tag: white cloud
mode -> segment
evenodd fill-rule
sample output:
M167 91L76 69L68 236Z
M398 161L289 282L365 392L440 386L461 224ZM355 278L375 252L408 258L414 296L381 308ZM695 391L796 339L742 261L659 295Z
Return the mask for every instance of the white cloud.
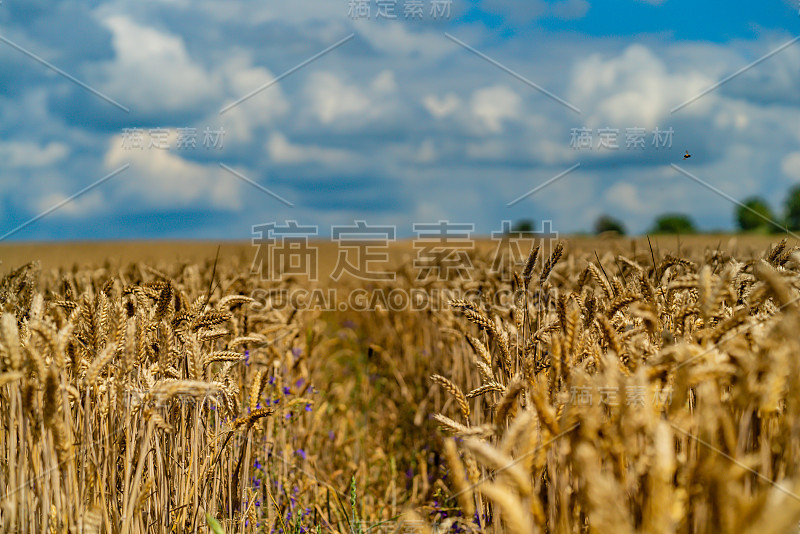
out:
M349 85L340 80L338 76L329 72L315 72L310 76L306 89L306 95L310 102L311 109L323 124L329 124L341 118L356 114L365 115L369 110L369 104L366 94L355 85Z
M475 91L472 97L470 107L472 112L483 124L486 129L493 133L502 132L504 120L519 118L521 99L515 92L503 85L497 85Z
M729 105L726 108L717 113L714 117L714 123L718 128L723 129L735 128L737 130L741 131L748 127L750 120L748 115L742 110L732 112Z
M574 20L584 17L590 8L588 1L584 0L563 0L553 4L550 9L550 12L557 18L568 20Z
M99 191L92 191L70 201L68 196L62 193L49 193L44 196L37 199L35 205L35 209L42 213L65 201L50 217L66 216L71 217L82 217L97 213L102 211L105 204L105 200L103 194Z
M781 169L784 174L791 179L793 183L800 183L800 152L793 152L784 157L781 163Z
M578 62L574 67L569 93L569 101L591 113L585 118L587 127L598 127L609 126L619 128L636 127L653 128L670 115L670 110L696 96L715 81L704 74L701 65L683 73L669 73L663 61L645 46L636 44L628 47L617 57L606 59L597 54ZM705 115L718 97L712 92L680 110L681 115Z
M447 93L444 97L440 98L435 95L426 95L423 99L423 104L426 110L437 119L441 119L452 114L461 107L462 103L458 96L453 93Z
M317 120L326 125L345 119L349 120L348 124L367 122L384 116L390 112L396 102L394 74L390 71L382 71L365 87L343 81L339 76L331 72L314 72L309 76L304 92L310 110Z
M267 151L271 159L278 163L289 164L312 162L328 165L334 165L341 164L353 159L354 155L348 151L337 149L320 147L313 145L299 145L290 143L287 138L283 134L275 132L271 134L266 144Z
M576 158L576 150L570 147L567 141L563 140L556 140L544 138L540 139L536 147L536 158L548 165L563 164L569 162L573 162Z
M488 12L496 14L504 15L510 20L519 24L526 24L543 16L547 13L548 5L544 0L527 0L522 2L518 0L484 0L481 4L481 8Z
M722 92L729 96L743 98L756 103L767 104L779 103L795 107L800 103L798 96L797 88L800 83L800 73L797 68L800 57L800 50L796 45L782 49L764 63L747 70L721 88ZM777 34L754 43L741 55L747 57L753 55L762 55L773 51L788 42L788 37L783 34ZM742 65L746 63L747 59L741 58Z
M229 98L218 108L226 110L221 115L217 108L205 119L204 126L222 124L227 132L226 136L232 143L243 144L252 141L255 131L260 127L274 126L277 120L286 116L292 108L279 83L270 86L232 107L228 107L254 91L266 85L275 79L274 75L264 67L253 66L249 51L237 50L231 52L226 58L219 75L225 82L226 87L225 91Z
M437 158L437 153L435 145L432 139L425 139L422 143L417 151L415 155L415 161L419 163L430 163L434 162Z
M395 21L380 23L373 21L361 21L369 23L358 26L359 35L368 41L370 45L383 54L390 57L403 56L417 60L431 61L439 59L453 51L453 43L443 37L440 32L414 30L415 25L399 19Z
M204 165L184 159L173 149L146 148L142 150L131 149L123 147L123 135L114 135L104 158L104 164L109 171L128 163L132 166L118 177L118 190L124 195L133 195L146 202L145 208L178 208L203 206L221 209L237 209L241 207L241 181L215 165ZM176 146L177 131L171 130L168 144L171 148ZM251 180L258 181L256 176L248 176Z
M617 182L607 189L603 196L605 201L610 205L615 207L624 212L640 215L652 214L654 210L657 211L656 204L650 201L642 195L637 187L631 183L623 182Z
M275 21L294 24L300 24L318 20L327 20L347 17L348 3L331 2L327 0L292 0L291 5L268 2L261 3L229 1L222 3L216 0L191 1L192 7L199 7L213 15L216 20L222 20L240 23L244 21L253 25L262 24L266 22Z
M103 20L113 34L114 60L101 66L103 78L107 80L101 88L110 96L131 108L133 112L190 112L207 107L215 110L203 127L226 122L233 136L243 141L249 141L255 128L260 125L268 125L276 118L283 116L289 109L289 104L279 84L272 85L229 109L221 116L216 112L274 80L275 76L268 69L253 64L252 51L234 47L225 51L224 58L214 69L208 69L191 58L181 37L162 32L152 27L141 25L124 15L111 15Z
M384 70L372 81L371 86L372 90L378 93L389 93L394 92L397 88L394 72L390 70Z
M69 149L65 144L56 142L51 142L46 145L41 145L29 142L19 142L11 141L9 142L0 142L0 158L5 166L15 168L39 168L48 167L64 160L69 153Z
M382 152L382 156L384 160L392 162L392 166L398 175L405 175L404 180L417 180L420 184L425 183L425 179L424 175L419 173L420 169L416 168L414 173L409 173L403 168L410 163L425 165L435 164L443 153L454 150L453 145L447 147L445 142L440 139L436 141L432 138L428 137L420 142L411 141L399 143L394 143L385 147Z
M192 61L181 38L137 23L127 16L116 15L105 18L104 23L112 33L112 44L115 51L115 59L102 67L105 82L101 89L113 98L137 111L174 111L191 109L201 103L221 96L219 81L214 79L203 67Z

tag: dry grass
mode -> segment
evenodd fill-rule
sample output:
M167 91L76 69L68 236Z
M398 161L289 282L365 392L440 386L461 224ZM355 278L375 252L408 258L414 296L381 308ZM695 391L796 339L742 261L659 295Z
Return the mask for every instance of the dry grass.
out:
M787 244L763 251L741 246L734 257L716 248L683 242L680 253L663 241L654 249L627 241L600 242L596 258L588 240L558 252L542 247L536 259L519 265L514 277L498 276L480 250L470 278L420 282L407 264L387 289L481 290L481 297L458 300L445 310L316 311L254 308L248 297L264 285L241 260L106 265L77 269L44 269L34 262L9 272L0 282L0 500L0 530L7 532L205 532L218 522L226 532L370 532L399 530L401 517L417 530L523 532L789 532L800 518L800 448L800 343L799 332L800 259ZM490 296L514 290L509 306L500 306ZM342 291L377 287L344 281L336 287Z

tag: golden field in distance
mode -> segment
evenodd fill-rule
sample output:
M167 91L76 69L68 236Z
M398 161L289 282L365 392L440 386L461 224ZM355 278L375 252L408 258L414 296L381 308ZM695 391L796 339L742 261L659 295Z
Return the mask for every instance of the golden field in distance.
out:
M142 262L153 264L160 262L195 262L213 259L219 246L221 258L235 258L246 264L253 261L257 249L251 242L183 241L119 241L115 242L0 242L0 273L4 273L30 261L39 260L43 269L102 265L107 261L115 265ZM737 255L749 255L763 251L772 243L779 241L783 236L711 234L681 236L659 235L649 236L653 247L676 252L679 242L682 250L713 248L719 247ZM566 236L570 249L578 253L587 253L612 251L618 254L631 254L635 246L637 253L649 249L647 237L584 237ZM387 244L392 263L413 259L415 252L411 238ZM309 242L319 248L320 266L331 266L335 264L339 250L336 243L323 239ZM477 250L489 253L498 243L484 237L475 240ZM530 246L530 240L523 240L525 245ZM794 244L790 237L790 246Z

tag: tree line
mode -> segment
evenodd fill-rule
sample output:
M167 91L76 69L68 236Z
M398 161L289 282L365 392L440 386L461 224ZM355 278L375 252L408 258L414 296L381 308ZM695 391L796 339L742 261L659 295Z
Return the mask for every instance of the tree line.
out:
M734 211L734 220L738 231L743 232L769 234L800 230L800 185L796 185L789 190L780 213L775 213L764 198L757 196L747 198L737 205ZM690 216L680 213L665 213L656 217L647 234L689 234L698 233L698 229ZM595 234L611 232L621 235L626 235L626 228L621 221L609 215L601 215L596 221L593 229Z

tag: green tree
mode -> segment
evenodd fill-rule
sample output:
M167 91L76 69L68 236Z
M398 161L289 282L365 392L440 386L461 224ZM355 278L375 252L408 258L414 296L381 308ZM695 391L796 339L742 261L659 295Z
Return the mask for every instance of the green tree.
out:
M514 223L512 230L512 232L522 232L524 233L529 232L533 232L534 228L534 222L529 219L524 219Z
M759 197L748 197L736 210L736 221L740 230L747 232L768 232L776 229L776 225L768 221L774 221L775 217L766 201Z
M800 185L796 185L789 190L785 203L785 218L788 229L793 231L800 230Z
M687 215L676 213L667 213L657 217L650 233L659 234L691 234L696 233L696 229L691 219Z
M607 232L615 232L620 235L625 235L626 231L622 222L608 215L603 214L596 221L594 227L595 234L599 234Z

